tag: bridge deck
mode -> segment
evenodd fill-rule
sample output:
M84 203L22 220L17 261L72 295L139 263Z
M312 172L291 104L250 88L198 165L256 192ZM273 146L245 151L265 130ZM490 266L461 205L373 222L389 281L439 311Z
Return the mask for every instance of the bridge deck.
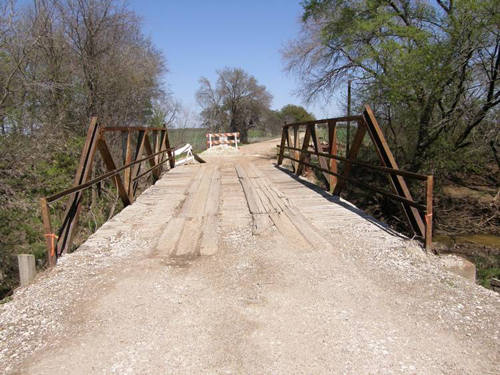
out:
M208 164L175 168L93 235L77 252L63 257L55 269L41 275L33 285L19 290L11 302L0 306L0 371L36 374L143 373L316 373L494 374L498 368L499 296L441 269L437 258L426 254L418 247L346 202L334 198L272 165L273 142L243 147L239 156L208 157Z

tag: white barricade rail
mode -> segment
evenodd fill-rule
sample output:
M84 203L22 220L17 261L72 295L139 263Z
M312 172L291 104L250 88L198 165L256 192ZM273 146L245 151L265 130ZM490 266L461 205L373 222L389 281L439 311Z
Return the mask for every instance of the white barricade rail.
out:
M207 149L208 149L214 146L221 145L234 145L237 150L238 148L239 138L240 132L235 132L231 133L206 133L207 143Z
M192 147L190 144L186 144L186 145L174 151L176 152L174 153L176 157L185 153L187 154L185 158L174 161L176 165L181 165L186 163L191 162L194 160L193 152L192 151Z

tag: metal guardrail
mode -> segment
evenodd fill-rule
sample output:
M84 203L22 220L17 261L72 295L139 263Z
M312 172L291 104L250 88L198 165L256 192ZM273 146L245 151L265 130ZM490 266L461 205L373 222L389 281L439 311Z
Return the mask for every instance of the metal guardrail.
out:
M426 249L431 251L432 245L433 187L433 176L420 174L399 169L380 127L377 122L370 107L366 105L363 114L358 116L349 116L304 122L284 125L279 149L277 165L281 165L285 158L291 160L293 169L297 175L302 174L305 165L323 172L330 185L330 191L335 195L340 195L343 188L347 183L381 194L400 203L408 222L416 237L423 239ZM357 179L350 177L350 171L353 165L379 173L386 174L389 178L393 193L377 188ZM352 122L357 122L357 130L346 158L337 155L337 144L336 125L340 122ZM383 166L378 166L355 160L367 131L372 141ZM414 200L405 181L404 177L425 182L425 203L420 203ZM317 126L326 126L328 131L328 152L319 151L319 140L317 136ZM304 138L301 147L299 147L299 128L305 128ZM312 155L318 158L319 165L308 162ZM342 174L338 172L338 161L344 163ZM309 144L312 139L313 145Z

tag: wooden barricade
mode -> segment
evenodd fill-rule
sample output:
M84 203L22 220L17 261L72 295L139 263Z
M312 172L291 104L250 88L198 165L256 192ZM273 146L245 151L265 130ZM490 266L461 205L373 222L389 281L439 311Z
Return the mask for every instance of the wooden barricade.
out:
M214 146L221 145L234 145L235 148L238 149L239 138L240 132L235 132L231 133L206 133L207 143L207 149L208 149Z

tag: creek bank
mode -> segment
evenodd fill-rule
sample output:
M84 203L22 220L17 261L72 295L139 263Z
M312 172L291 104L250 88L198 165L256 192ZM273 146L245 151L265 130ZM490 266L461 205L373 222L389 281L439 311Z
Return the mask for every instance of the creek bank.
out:
M445 234L438 234L434 235L434 249L440 254L453 254L458 255L472 262L476 265L476 277L477 283L487 288L491 288L491 280L500 278L500 236L493 234L479 234L457 234L453 235Z
M485 184L468 187L458 184L447 183L444 187L435 189L434 204L434 225L433 248L440 255L457 255L473 263L476 267L476 283L491 289L491 279L500 279L500 191L494 186L490 186ZM402 233L409 235L406 222L402 220L399 204L376 194L368 194L364 191L354 186L346 186L342 195L346 199L376 218ZM311 182L323 188L328 189L321 173L305 168L304 177ZM355 178L361 179L362 175Z

